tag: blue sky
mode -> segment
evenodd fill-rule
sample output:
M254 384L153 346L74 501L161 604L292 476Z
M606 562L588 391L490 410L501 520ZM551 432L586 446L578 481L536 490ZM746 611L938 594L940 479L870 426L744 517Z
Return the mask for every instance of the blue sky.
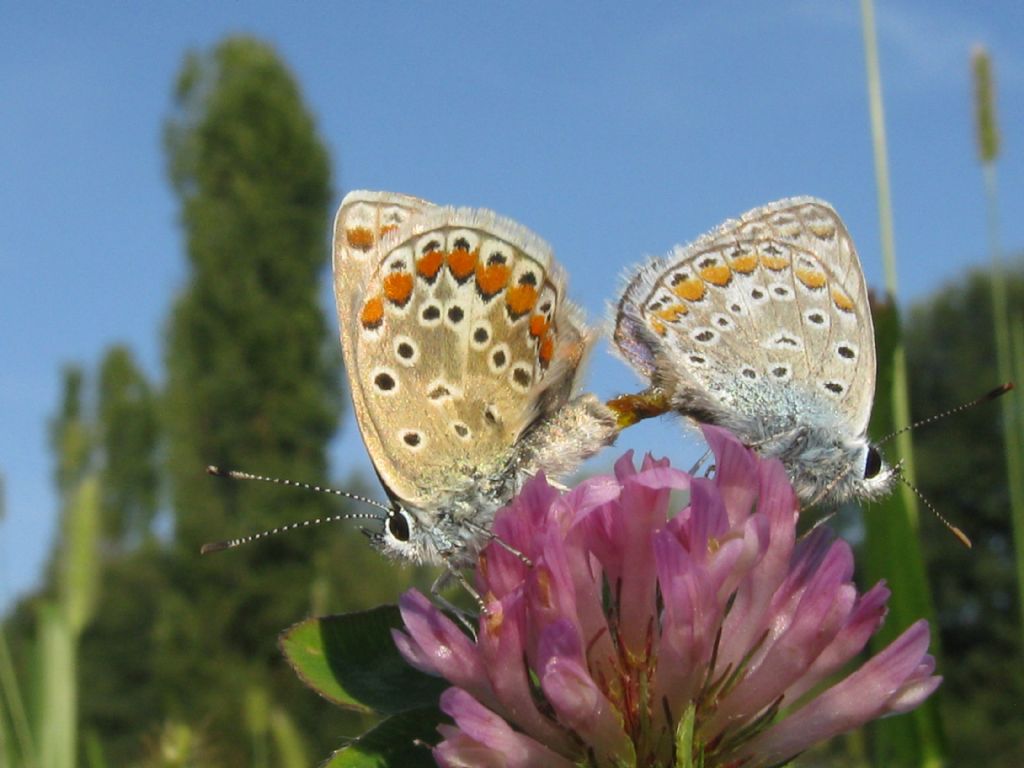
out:
M870 284L882 285L875 188L868 123L859 4L783 1L769 4L599 3L176 3L6 4L0 35L0 380L0 465L6 489L5 519L0 524L0 607L35 584L53 541L56 508L46 426L59 398L59 367L75 360L93 367L108 344L128 343L154 378L161 375L162 338L169 305L187 277L176 207L166 179L160 138L175 76L187 50L208 47L229 33L250 33L271 42L296 75L334 161L335 198L352 188L388 189L450 203L494 208L547 238L571 274L571 294L599 320L626 266L693 238L730 216L780 197L809 193L832 201L854 234ZM1004 245L1016 251L1024 247L1024 6L1018 1L977 3L878 0L877 13L886 104L901 300L912 303L987 261L981 177L975 158L967 60L971 44L981 40L994 53L1004 149L999 171ZM661 423L638 427L619 442L689 460L696 452L696 439ZM602 347L595 353L588 382L601 396L632 389L636 379ZM336 478L368 466L353 425L347 421L331 453ZM325 281L324 310L334 314Z

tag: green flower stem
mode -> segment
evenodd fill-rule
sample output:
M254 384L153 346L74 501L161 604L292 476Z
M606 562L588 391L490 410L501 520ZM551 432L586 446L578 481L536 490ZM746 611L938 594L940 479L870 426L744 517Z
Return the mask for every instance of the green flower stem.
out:
M923 557L916 534L918 523L917 499L911 489L904 484L898 493L866 513L868 580L885 577L898 599L893 601L886 629L874 637L874 644L886 642L890 633L908 625L916 619L925 618L934 625L934 612L925 574ZM887 298L893 303L898 294L891 196L882 92L873 2L862 0L861 4L870 116L873 144L882 252ZM876 764L914 765L939 768L944 762L938 702L934 698L907 717L886 721L875 726L874 760ZM876 410L888 411L891 429L898 430L910 425L910 415L905 354L897 314L893 312L890 343L879 348L879 384ZM913 483L913 455L910 433L903 433L896 439L899 458L904 462L904 475ZM880 407L880 400L889 397L888 408ZM883 414L877 414L872 424L877 427ZM881 386L888 380L889 388Z

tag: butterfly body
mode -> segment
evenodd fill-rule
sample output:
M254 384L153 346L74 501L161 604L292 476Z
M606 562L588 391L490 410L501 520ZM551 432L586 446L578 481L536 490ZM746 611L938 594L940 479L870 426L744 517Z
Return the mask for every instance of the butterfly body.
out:
M494 513L512 498L526 478L542 470L554 474L568 471L613 440L617 432L614 415L591 395L572 395L594 335L583 323L581 313L565 297L565 276L543 241L513 221L484 210L442 207L404 195L358 191L345 196L335 224L334 277L342 345L357 421L367 449L395 508L381 531L370 538L387 554L419 562L465 565L488 540Z
M726 426L763 455L781 459L803 503L838 503L850 498L872 498L886 493L896 477L893 468L886 466L866 435L875 383L875 351L867 290L858 258L845 226L829 204L810 198L793 198L769 204L728 222L688 246L675 248L667 257L652 260L634 272L616 308L614 339L618 351L664 398L667 406L694 420Z

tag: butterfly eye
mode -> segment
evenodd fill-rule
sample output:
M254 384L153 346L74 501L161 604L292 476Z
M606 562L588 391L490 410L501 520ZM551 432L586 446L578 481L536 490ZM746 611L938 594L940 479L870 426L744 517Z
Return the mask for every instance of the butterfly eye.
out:
M871 479L878 475L882 466L882 459L878 450L873 446L869 446L867 452L864 474L864 479Z
M410 531L408 522L404 514L398 510L389 515L387 522L388 529L392 536L397 540L404 543L410 539Z

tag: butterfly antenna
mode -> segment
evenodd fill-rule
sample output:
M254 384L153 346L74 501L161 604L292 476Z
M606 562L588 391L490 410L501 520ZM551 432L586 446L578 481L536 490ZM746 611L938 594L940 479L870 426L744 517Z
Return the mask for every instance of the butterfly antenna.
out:
M887 435L876 443L880 445L895 437L908 431L928 424L963 411L997 398L1014 389L1014 382L1008 382L991 390L980 397L906 426Z
M948 519L941 514L938 510L922 493L918 488L905 477L902 470L902 462L894 468L896 475L904 485L914 492L917 497L966 548L971 549L972 543L968 536L959 528L951 523Z
M346 513L305 520L277 527L241 537L204 544L201 549L201 555L233 548L255 541L301 528L315 526L327 523L358 519L382 520L382 515L371 513ZM212 465L207 467L207 474L218 477L239 480L253 480L287 486L339 496L376 507L390 514L391 508L370 498L344 491L297 481L263 476L235 470L225 470Z

